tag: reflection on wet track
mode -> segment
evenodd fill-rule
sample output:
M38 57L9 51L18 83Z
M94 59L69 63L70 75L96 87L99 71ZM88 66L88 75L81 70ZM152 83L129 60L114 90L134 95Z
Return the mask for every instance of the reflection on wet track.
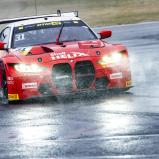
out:
M130 59L133 76L133 82L135 87L128 92L123 94L95 96L89 97L68 98L61 100L44 99L46 100L28 102L20 104L13 104L7 107L0 106L0 158L53 158L92 159L97 158L101 159L108 158L119 159L136 158L140 159L145 158L149 159L154 158L159 158L159 87L158 83L159 79L159 72L158 68L159 60L158 51L159 47L157 35L159 32L159 22L147 23L143 24L118 26L110 27L113 31L113 37L109 41L121 42L128 46L130 54Z

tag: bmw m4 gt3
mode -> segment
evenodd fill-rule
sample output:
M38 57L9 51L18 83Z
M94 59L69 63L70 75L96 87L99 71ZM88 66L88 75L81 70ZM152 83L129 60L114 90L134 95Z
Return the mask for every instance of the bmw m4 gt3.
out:
M0 95L3 101L25 100L33 97L52 96L82 92L97 90L108 90L117 89L123 91L125 91L131 88L131 74L129 64L127 48L121 44L111 44L104 41L104 39L110 37L112 33L110 30L103 30L98 33L98 35L84 22L79 18L77 12L62 13L59 11L55 14L38 16L9 19L0 20L0 24L8 24L2 31L0 35Z

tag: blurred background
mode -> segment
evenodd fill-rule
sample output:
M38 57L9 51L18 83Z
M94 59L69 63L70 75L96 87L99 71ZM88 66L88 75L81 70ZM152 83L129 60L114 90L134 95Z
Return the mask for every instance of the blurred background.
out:
M38 15L43 14L54 13L57 9L61 9L63 11L67 11L78 10L80 13L80 17L85 20L92 26L102 26L120 24L124 24L140 22L146 21L159 20L159 0L0 0L0 19L4 18L8 18L25 16L36 15L35 3L37 7L37 13Z

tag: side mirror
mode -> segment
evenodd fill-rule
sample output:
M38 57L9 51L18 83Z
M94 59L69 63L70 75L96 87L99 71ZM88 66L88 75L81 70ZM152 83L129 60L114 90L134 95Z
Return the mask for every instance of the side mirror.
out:
M5 43L1 41L0 42L0 50L4 50L6 48L4 47L6 43Z
M112 36L112 31L110 30L103 30L98 33L100 35L100 39L103 39L108 38Z

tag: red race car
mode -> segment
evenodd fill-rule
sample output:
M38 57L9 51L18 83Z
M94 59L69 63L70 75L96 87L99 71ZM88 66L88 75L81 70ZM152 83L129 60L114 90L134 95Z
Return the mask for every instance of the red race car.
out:
M100 31L98 35L85 23L78 17L78 12L61 13L59 10L56 14L10 19L1 20L0 24L10 23L2 31L0 35L0 96L3 102L8 104L8 101L23 100L35 97L47 96L52 95L52 96L82 92L97 90L110 90L117 89L123 91L125 91L131 88L131 74L129 64L127 48L121 44L111 44L104 41L103 39L110 37L112 33L110 30L106 30Z

